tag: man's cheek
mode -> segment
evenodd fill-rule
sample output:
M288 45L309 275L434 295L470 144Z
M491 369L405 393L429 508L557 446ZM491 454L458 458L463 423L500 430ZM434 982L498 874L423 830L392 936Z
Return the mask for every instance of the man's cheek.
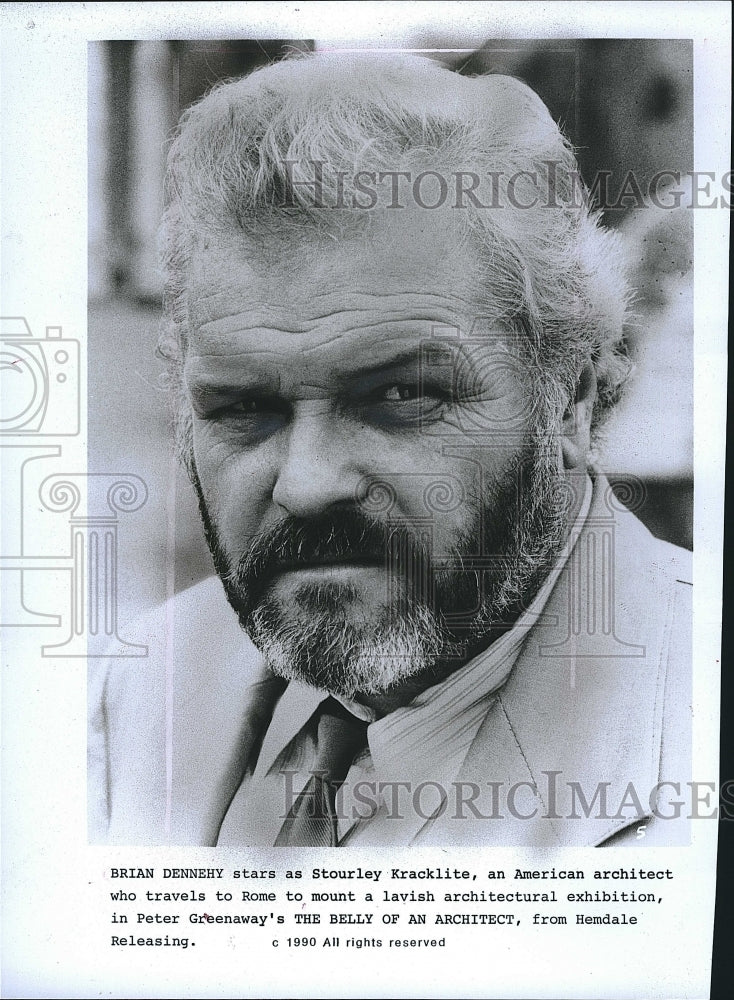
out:
M242 454L242 449L238 447L236 440L230 435L224 434L214 421L195 419L193 427L193 450L197 468L202 483L215 484L224 477L236 475Z
M272 478L261 463L245 459L240 451L230 444L215 441L211 446L205 438L195 449L196 468L208 507L218 520L234 520L238 523L243 517L248 529L253 530L252 520L262 515L272 501Z

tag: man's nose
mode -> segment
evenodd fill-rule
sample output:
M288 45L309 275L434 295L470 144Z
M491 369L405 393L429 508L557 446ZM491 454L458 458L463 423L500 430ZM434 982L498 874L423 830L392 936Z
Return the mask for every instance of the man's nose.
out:
M273 489L273 500L292 516L311 517L336 504L345 502L358 503L360 483L364 481L359 454L360 446L355 429L348 426L334 413L321 408L321 412L294 412Z

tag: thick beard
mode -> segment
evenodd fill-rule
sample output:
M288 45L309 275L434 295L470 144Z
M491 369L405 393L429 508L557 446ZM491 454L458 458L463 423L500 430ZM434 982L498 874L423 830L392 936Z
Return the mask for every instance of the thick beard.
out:
M360 614L358 594L352 586L334 583L305 585L295 591L292 605L286 607L267 586L253 598L243 580L244 555L235 564L227 555L207 508L195 469L192 477L210 550L229 601L238 614L240 622L275 674L351 699L362 696L387 695L409 682L411 689L420 690L441 680L490 644L513 623L534 596L561 551L568 529L569 488L545 435L540 435L483 509L475 511L472 524L452 554L453 566L470 563L483 525L485 530L485 552L492 557L492 569L434 570L435 600L427 603L421 595L403 593L398 608L387 603L372 620Z
M345 595L343 586L317 610L295 616L287 614L275 600L267 599L255 609L249 620L248 630L253 642L261 651L274 673L288 680L296 680L355 701L361 695L382 695L410 679L424 676L429 684L447 640L435 615L424 605L416 605L405 615L398 617L385 608L377 622L355 625L349 614L350 595ZM309 604L324 597L308 596ZM330 610L336 600L340 610Z

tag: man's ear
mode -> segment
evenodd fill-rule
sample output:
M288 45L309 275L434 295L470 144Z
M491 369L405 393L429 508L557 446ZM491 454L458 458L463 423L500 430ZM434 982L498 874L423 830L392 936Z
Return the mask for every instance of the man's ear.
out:
M590 429L593 409L597 393L596 376L592 362L588 360L581 370L577 381L575 397L569 403L563 416L561 431L561 445L564 467L568 470L585 468L590 447Z

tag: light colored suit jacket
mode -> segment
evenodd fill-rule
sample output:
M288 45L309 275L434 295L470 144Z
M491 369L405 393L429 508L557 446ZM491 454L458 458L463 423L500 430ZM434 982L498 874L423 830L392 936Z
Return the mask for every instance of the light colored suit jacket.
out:
M531 629L509 679L490 708L456 779L482 787L488 782L500 782L500 818L476 819L468 809L460 821L449 811L426 824L420 843L537 846L679 843L686 834L679 821L655 816L657 785L670 781L684 793L690 777L691 731L691 554L654 538L634 515L620 506L604 477L597 478L586 524L538 622ZM139 625L150 650L147 660L110 659L93 682L90 697L90 840L118 844L215 844L222 819L245 774L252 768L284 683L269 673L228 606L217 578L210 578L181 593ZM531 814L528 793L533 785L536 814L526 820L511 813ZM513 810L505 796L517 785ZM676 813L673 805L656 808L663 815Z

